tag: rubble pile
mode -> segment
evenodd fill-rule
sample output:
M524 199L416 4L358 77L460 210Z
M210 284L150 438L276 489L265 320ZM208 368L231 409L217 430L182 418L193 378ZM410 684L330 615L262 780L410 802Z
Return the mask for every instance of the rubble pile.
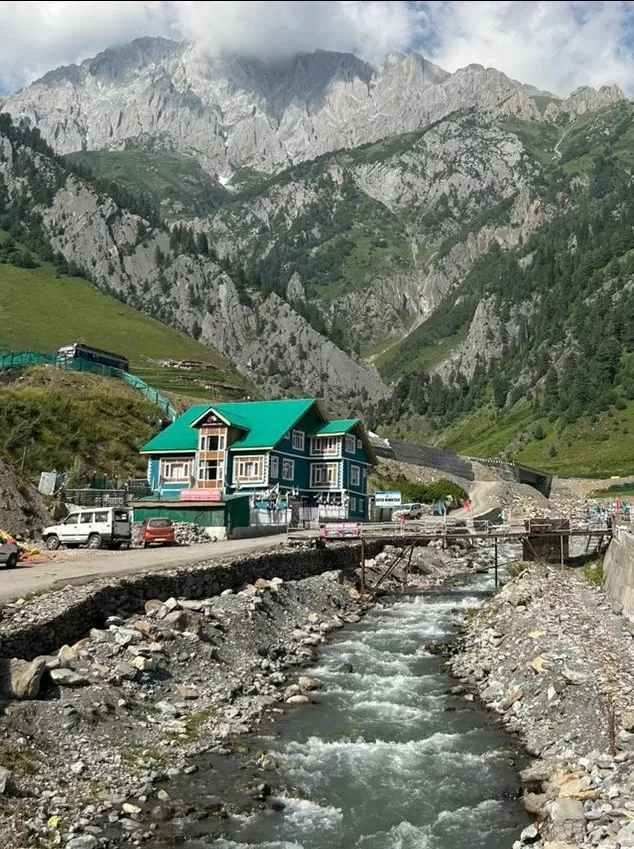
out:
M175 522L174 525L176 542L180 545L189 545L216 541L216 537L209 534L206 529L192 523L184 522Z
M529 848L564 849L616 849L634 846L634 650L632 625L611 610L602 591L576 572L534 567L512 581L469 622L463 650L452 662L452 672L466 684L474 686L485 704L499 715L509 731L520 733L529 754L538 759L521 775L525 788L523 800L527 810L536 815L536 822L526 830L513 849Z

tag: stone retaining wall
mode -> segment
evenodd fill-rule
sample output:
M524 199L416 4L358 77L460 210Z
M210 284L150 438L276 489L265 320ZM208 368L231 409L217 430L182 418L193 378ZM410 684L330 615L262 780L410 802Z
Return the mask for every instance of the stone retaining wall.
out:
M18 657L29 660L55 651L65 644L71 644L85 636L92 627L101 627L108 616L124 611L131 614L142 610L146 599L166 600L171 597L198 599L216 595L227 589L237 589L260 578L280 577L284 580L297 580L332 570L351 571L359 565L359 550L357 546L338 545L325 548L295 550L210 561L169 570L99 579L86 585L69 587L40 596L9 613L0 624L0 658Z
M142 611L145 600L156 599L164 601L171 597L198 599L214 596L227 589L237 589L260 578L280 577L284 580L299 580L332 570L352 571L359 566L360 548L359 544L330 543L325 546L312 549L286 549L259 555L246 555L186 565L177 568L131 575L105 577L83 585L68 586L37 597L18 608L7 608L0 623L0 658L20 658L28 660L57 651L63 644L71 644L85 636L92 627L101 627L108 616L123 612L127 615ZM365 541L365 558L374 558L388 543L397 547L412 544L426 545L426 541L412 535L403 537Z
M634 621L634 534L617 527L604 558L605 589L606 595L613 609Z

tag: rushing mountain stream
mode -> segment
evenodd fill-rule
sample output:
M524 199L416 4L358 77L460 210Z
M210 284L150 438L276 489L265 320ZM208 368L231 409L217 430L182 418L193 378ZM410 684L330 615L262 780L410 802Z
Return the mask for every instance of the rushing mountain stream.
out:
M266 811L231 821L224 837L193 842L195 849L397 849L508 849L529 821L515 797L518 789L513 742L481 708L463 696L448 693L455 683L443 669L443 659L425 648L426 644L451 641L466 610L480 604L492 586L488 575L477 575L456 586L409 593L374 608L361 623L338 632L320 654L320 664L309 673L323 681L328 689L314 695L317 704L290 711L273 736L257 741L280 765L281 780L288 792L274 798Z

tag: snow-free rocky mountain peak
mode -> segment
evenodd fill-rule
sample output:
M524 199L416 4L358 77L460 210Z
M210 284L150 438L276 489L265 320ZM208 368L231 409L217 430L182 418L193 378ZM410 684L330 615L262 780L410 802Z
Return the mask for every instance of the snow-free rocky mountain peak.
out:
M0 119L0 214L34 230L34 251L43 243L103 290L217 348L268 397L316 394L342 410L363 410L373 422L419 438L436 438L448 424L494 401L497 411L523 404L520 413L532 423L545 412L540 400L546 391L550 411L579 411L586 403L574 375L595 370L599 409L634 398L634 355L628 346L633 291L628 255L634 248L634 213L629 188L634 157L634 106L616 86L582 87L563 99L513 80L494 69L471 65L450 74L416 54L388 56L378 68L349 54L320 51L273 61L233 56L209 58L194 45L146 37L106 51L80 65L58 69L5 100ZM598 316L611 316L608 331L597 336ZM34 128L62 158L51 156ZM583 370L573 358L584 354Z
M120 149L129 144L162 147L194 156L207 171L227 179L236 168L247 167L267 174L340 148L353 148L384 137L414 130L459 110L470 109L539 113L530 97L538 92L493 69L474 64L450 74L416 53L389 55L378 68L348 53L318 51L277 60L261 60L230 55L210 58L194 45L158 38L141 38L123 46L107 49L92 59L52 71L28 87L8 97L2 109L36 127L56 151L63 154L79 150ZM561 108L576 111L596 107L597 97L605 104L623 96L616 88L563 101ZM551 119L558 110L557 101L552 97Z

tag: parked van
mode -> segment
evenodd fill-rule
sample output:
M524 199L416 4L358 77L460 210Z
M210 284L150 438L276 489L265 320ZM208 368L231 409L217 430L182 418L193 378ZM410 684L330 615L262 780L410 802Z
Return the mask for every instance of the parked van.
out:
M60 524L47 527L43 530L42 536L48 549L55 550L62 544L69 547L85 545L93 549L97 549L103 546L114 548L129 547L131 542L131 525L130 512L124 508L92 508L73 511Z

